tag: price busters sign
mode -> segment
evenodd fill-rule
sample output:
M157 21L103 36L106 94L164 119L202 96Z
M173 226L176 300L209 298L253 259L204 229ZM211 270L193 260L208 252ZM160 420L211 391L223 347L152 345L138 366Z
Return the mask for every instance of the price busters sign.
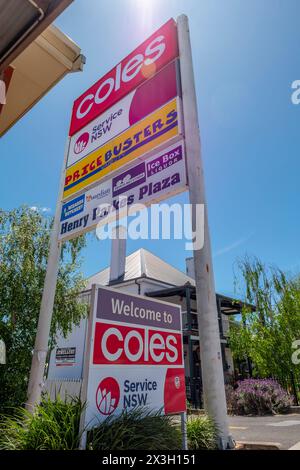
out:
M175 305L150 299L145 297L123 294L116 290L94 286L94 294L89 326L89 331L91 348L86 354L85 365L86 369L84 390L87 406L84 418L85 425L90 427L109 416L116 416L124 410L130 410L138 406L146 407L152 410L160 410L164 414L171 414L185 411L186 407L185 382L181 320L181 308Z

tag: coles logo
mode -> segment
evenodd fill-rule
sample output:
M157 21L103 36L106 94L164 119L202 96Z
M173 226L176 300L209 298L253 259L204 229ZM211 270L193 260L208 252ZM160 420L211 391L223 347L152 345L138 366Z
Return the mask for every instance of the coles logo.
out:
M98 409L101 414L106 415L111 415L116 409L119 403L120 397L120 388L118 383L113 377L107 377L101 381L98 386L96 393L96 404Z
M69 134L71 136L81 129L90 122L146 80L158 72L159 70L178 56L177 32L175 20L171 19L157 31L153 34L115 67L100 79L78 98L74 102Z
M154 330L150 328L134 327L97 322L96 324L93 360L93 364L118 364L127 365L131 364L148 365L182 365L182 343L180 333Z
M86 132L79 136L75 143L74 148L74 152L75 154L79 154L85 149L89 142L89 134L90 133Z

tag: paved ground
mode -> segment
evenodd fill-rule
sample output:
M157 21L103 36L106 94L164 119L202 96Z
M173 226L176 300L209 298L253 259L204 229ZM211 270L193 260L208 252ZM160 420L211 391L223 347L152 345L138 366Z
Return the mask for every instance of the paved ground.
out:
M300 414L289 414L287 415L282 415L263 417L234 417L230 416L229 419L230 431L235 441L246 441L257 442L261 441L266 442L280 443L283 449L288 449L297 444L300 451Z

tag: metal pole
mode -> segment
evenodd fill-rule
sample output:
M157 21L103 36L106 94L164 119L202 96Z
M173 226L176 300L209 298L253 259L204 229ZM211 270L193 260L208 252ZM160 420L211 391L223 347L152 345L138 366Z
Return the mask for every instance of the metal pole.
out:
M192 342L191 335L192 326L191 311L190 292L190 288L186 286L186 307L187 311L188 329L188 350L189 358L190 380L191 403L192 404L194 408L196 408L195 385L195 380L194 380L196 375L194 369L193 344L192 346Z
M51 322L55 295L61 249L61 245L58 240L61 206L61 202L63 194L65 171L66 164L69 147L69 138L66 146L62 171L61 176L60 186L53 227L50 238L50 245L48 257L47 267L42 298L39 317L34 349L28 386L26 408L33 413L35 405L40 402L41 394L44 383L44 372L47 353Z
M125 272L126 258L126 250L127 228L123 225L118 224L113 230L113 237L111 241L111 252L110 273L109 280L110 282L115 281L120 279L124 276Z
M185 412L181 413L181 424L182 442L182 450L188 450L188 446L187 431L187 414L188 413Z
M194 261L199 333L204 401L206 411L216 424L218 436L218 444L220 449L232 448L234 444L229 433L222 361L214 281L207 211L204 187L204 181L201 154L200 136L198 120L197 105L188 22L187 16L181 15L177 19L179 44L181 78L187 165L190 200L193 214L192 225L196 227L195 215L197 204L204 204L205 209L204 228L204 245L202 249L194 249Z
M91 300L90 309L87 326L85 346L84 353L83 374L81 392L80 398L82 403L87 403L87 395L88 385L89 371L91 348L91 343L90 339L92 335L93 321L95 309L97 308L97 285L93 283L91 290ZM87 439L86 418L86 407L84 407L80 418L79 429L80 441L79 450L86 450Z

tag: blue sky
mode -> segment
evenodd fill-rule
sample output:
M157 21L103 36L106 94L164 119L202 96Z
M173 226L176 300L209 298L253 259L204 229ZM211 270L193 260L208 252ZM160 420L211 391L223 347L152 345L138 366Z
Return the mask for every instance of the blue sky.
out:
M109 0L76 0L58 19L55 23L80 46L87 59L84 72L68 76L59 84L0 140L1 169L0 178L0 205L7 210L24 204L49 208L54 212L65 143L73 100L170 18L183 13L189 15L198 101L207 197L217 291L227 294L233 293L233 266L236 259L246 253L255 254L264 260L293 273L300 271L299 250L300 229L299 208L299 182L300 166L299 149L300 107L291 103L291 83L300 77L299 34L300 3L296 0L247 0ZM184 251L184 241L128 241L127 253L142 247L148 249L180 269L185 269L185 257L192 253ZM109 264L110 243L89 237L88 246L84 253L83 269L84 275L91 275ZM174 200L183 202L189 202L185 193Z

